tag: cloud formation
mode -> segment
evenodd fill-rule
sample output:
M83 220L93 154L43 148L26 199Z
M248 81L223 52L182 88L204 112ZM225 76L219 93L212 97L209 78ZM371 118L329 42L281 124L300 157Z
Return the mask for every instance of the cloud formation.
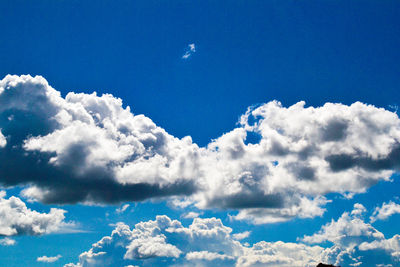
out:
M103 237L99 242L95 243L89 251L82 253L79 257L79 263L65 266L85 266L89 267L109 265L122 266L129 264L143 266L175 265L180 266L207 266L211 265L226 266L257 266L257 264L264 266L304 266L314 266L318 263L323 248L316 246L309 246L301 244L277 242L273 243L263 242L256 243L251 247L244 246L232 236L232 229L223 225L220 219L212 218L195 218L190 226L184 227L178 220L172 220L166 216L157 216L156 220L138 223L131 231L126 224L119 223L110 236Z
M50 256L44 256L38 257L36 261L38 262L51 263L58 261L62 256L60 255L56 255L58 256L54 256L48 257Z
M123 107L122 100L109 95L68 93L64 98L41 77L8 75L0 83L0 159L4 164L0 165L0 183L6 186L29 185L22 193L24 197L46 203L120 203L126 201L140 201L151 198L162 198L173 197L171 201L193 205L200 209L214 208L238 210L233 219L246 220L257 224L285 221L294 217L307 218L323 215L328 193L339 193L347 196L362 192L382 180L389 180L392 174L400 168L400 120L395 113L358 102L349 106L345 105L328 103L321 107L306 107L303 101L285 109L278 101L273 101L248 110L240 119L238 127L214 140L205 147L196 145L189 136L181 139L174 137L143 115L134 115L128 107Z
M91 250L81 253L78 263L65 266L88 267L109 265L122 266L126 265L153 266L167 265L172 266L284 266L299 267L310 266L314 267L320 262L328 263L343 266L360 266L364 264L370 266L396 266L400 261L400 236L396 235L388 239L380 232L364 220L367 210L360 204L356 204L353 211L343 213L337 220L333 220L322 227L319 231L312 235L299 238L297 243L291 242L271 242L261 241L251 245L238 241L240 235L247 236L248 234L238 233L234 234L232 229L222 224L221 220L214 218L195 218L188 227L184 227L180 221L172 220L166 216L157 216L156 220L138 223L132 230L125 223L118 223L110 236L103 237L100 241L92 245ZM324 244L325 248L318 245Z
M46 203L100 202L104 203L121 202L127 200L139 201L147 198L174 195L191 194L196 188L193 181L184 176L180 169L192 163L183 157L191 158L196 148L189 137L181 140L169 135L150 120L142 115L134 116L128 107L123 109L121 100L108 95L101 96L70 93L63 99L59 92L50 87L43 78L26 76L8 76L0 82L0 124L3 134L7 139L7 145L0 149L0 158L4 164L0 166L0 182L4 185L11 186L28 184L32 185L23 192L25 197L36 199Z
M391 201L388 203L383 203L381 207L376 207L371 217L370 218L371 222L375 222L377 220L385 220L391 216L395 214L396 214L400 213L400 205Z
M66 211L61 209L51 208L49 213L40 213L27 208L25 203L20 199L13 196L8 199L5 199L5 192L0 190L0 236L31 235L40 235L55 232L74 227L74 223L68 223L64 221L64 214ZM14 240L5 238L0 240L0 243L4 245L12 245L16 242Z
M3 246L12 246L16 244L16 241L13 239L7 237L5 238L0 239L0 245Z
M346 212L336 221L333 220L329 223L323 226L320 231L310 236L304 236L301 241L312 244L318 244L326 242L330 242L334 245L325 251L325 256L337 265L350 266L358 266L364 264L368 264L368 266L377 266L387 264L400 264L400 236L396 235L386 240L385 235L364 220L366 209L360 204L355 204L353 211L350 213Z

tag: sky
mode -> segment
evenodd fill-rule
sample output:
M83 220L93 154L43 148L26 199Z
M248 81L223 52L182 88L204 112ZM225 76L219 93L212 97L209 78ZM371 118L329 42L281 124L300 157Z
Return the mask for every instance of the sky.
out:
M344 266L400 266L400 176L400 120L397 113L400 102L400 3L396 1L315 0L303 1L162 1L0 0L0 257L2 266L315 266L320 262Z

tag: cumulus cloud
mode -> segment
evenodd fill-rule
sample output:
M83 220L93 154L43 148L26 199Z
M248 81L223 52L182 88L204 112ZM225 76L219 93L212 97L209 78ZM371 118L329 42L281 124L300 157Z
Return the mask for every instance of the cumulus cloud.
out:
M42 256L37 258L37 262L51 263L55 262L61 258L63 256L59 255L56 255L58 256L47 257L49 256Z
M191 158L196 157L196 145L192 143L190 138L178 139L168 134L143 115L132 115L129 107L123 108L121 100L108 95L98 97L95 93L90 95L70 93L64 98L41 77L21 76L8 76L0 82L0 125L3 135L8 136L7 145L0 149L0 158L4 164L0 166L0 182L8 186L23 184L32 185L23 192L26 197L48 203L102 202L106 203L133 200L137 201L152 197L192 194L195 189L194 182L187 178L194 176L189 171L183 172L182 169L194 167Z
M274 101L255 108L251 108L240 119L241 126L213 141L207 147L210 152L209 160L210 171L206 178L208 188L198 200L198 207L216 206L241 210L235 219L250 220L257 223L280 222L296 216L303 218L321 216L325 211L323 207L328 200L323 196L329 193L336 192L344 194L362 192L380 180L388 179L399 167L400 151L399 147L400 121L395 113L357 102L350 106L328 103L321 107L305 107L305 102L300 102L288 108L284 108L279 102ZM246 143L248 133L258 134L260 141L253 143Z
M65 217L64 215L66 211L61 209L51 208L49 213L41 213L27 208L26 204L19 198L12 196L6 200L4 191L0 191L0 235L3 236L28 235L39 235L62 231L69 229L73 229L74 225L73 223L68 223L64 221ZM14 244L15 241L8 239L2 239L2 244Z
M365 222L362 217L359 217L359 212L360 204L356 204L355 207L356 212L351 212L350 214L347 212L343 213L341 217L336 221L333 220L329 223L323 226L321 230L311 236L306 236L301 240L308 243L322 243L326 241L329 241L343 247L352 247L363 242L371 241L384 238L384 235L380 232L376 230L373 226Z
M183 54L182 59L188 59L192 54L196 52L196 47L194 43L190 43L192 44L188 44L187 48L185 49L185 53Z
M315 266L321 259L320 254L325 250L321 247L302 244L278 242L259 242L250 247L244 246L232 236L232 229L222 224L221 220L214 218L195 218L190 226L184 227L178 220L172 220L166 216L157 216L156 220L138 223L132 230L126 225L122 223L117 224L111 235L103 238L92 246L90 250L81 254L79 258L79 263L65 266L102 266L106 265L123 266L129 264L143 266L175 265L180 266L210 266L210 264L221 266L311 266Z
M329 192L350 195L362 192L381 180L389 180L392 174L399 170L400 154L400 120L396 114L387 110L358 102L349 106L329 103L317 108L306 107L303 101L285 109L277 100L248 110L240 119L238 127L214 140L205 147L199 147L188 136L180 139L169 134L145 116L133 114L129 107L123 107L122 100L109 95L70 93L63 97L40 76L8 76L0 82L0 160L4 163L0 167L0 183L7 186L29 185L23 192L23 196L46 203L120 203L126 201L140 201L151 198L170 198L175 204L194 205L200 209L214 208L238 210L232 218L258 223L270 223L288 220L295 217L310 218L323 215ZM188 50L195 52L194 44Z
M395 214L400 213L400 205L391 201L388 203L382 203L384 204L380 207L376 207L371 217L370 218L371 222L375 222L377 220L385 220L391 216Z
M359 266L363 265L374 266L397 266L400 262L400 234L388 239L370 224L365 221L367 211L363 205L357 203L351 212L345 212L337 219L323 225L319 231L312 235L299 238L297 243L293 242L273 242L261 241L251 245L240 241L244 236L248 236L249 232L234 234L232 229L224 225L218 218L195 218L187 228L178 220L172 220L166 216L157 216L156 220L137 223L132 230L125 223L119 223L110 236L106 236L92 246L90 250L81 254L78 263L65 266L102 266L107 265L122 266L126 265L151 266L167 265L171 266L292 266L315 266L320 262L328 263L343 266Z
M323 226L320 231L310 236L304 236L301 241L312 244L318 244L326 242L333 243L333 246L324 251L324 258L329 259L337 265L352 266L358 266L364 264L372 265L400 263L400 236L396 235L391 238L386 239L383 233L374 228L371 224L365 222L364 214L367 210L360 204L355 204L352 212L344 212L338 220L333 220L329 223Z
M7 237L5 238L0 239L0 245L3 246L12 246L16 244L16 241L13 239Z

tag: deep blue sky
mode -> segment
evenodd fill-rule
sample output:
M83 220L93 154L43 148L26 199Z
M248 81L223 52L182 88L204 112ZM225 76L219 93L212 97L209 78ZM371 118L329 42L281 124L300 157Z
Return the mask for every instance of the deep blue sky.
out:
M232 128L238 117L248 106L276 99L288 105L304 99L308 105L320 105L329 101L349 104L355 101L362 101L384 107L399 100L400 68L400 3L396 1L335 1L331 0L291 1L232 1L229 5L222 1L103 1L42 1L0 1L0 77L9 74L42 74L53 87L63 92L76 91L110 93L122 98L125 104L131 106L136 114L143 113L174 135L179 136L191 135L195 141L202 145ZM188 43L195 43L197 52L187 61L180 60Z
M70 91L108 93L123 99L124 105L129 105L135 114L144 114L173 135L179 137L190 135L197 144L204 146L212 139L234 128L239 116L250 106L276 99L288 106L302 100L313 106L322 105L326 102L339 102L347 104L359 101L386 108L400 103L400 0L314 0L228 1L144 1L98 0L94 1L62 0L0 0L0 79L9 74L43 75L52 86L64 95ZM91 244L111 232L108 223L120 220L114 212L115 207L97 207L67 206L71 220L79 221L90 231L96 226L100 227L91 233L72 235L59 239L58 235L16 238L21 247L0 247L0 255L7 256L11 267L23 264L35 265L30 261L41 254L63 254L62 262L76 262L79 253L89 249ZM321 224L339 216L356 202L361 200L369 208L397 196L398 181L395 187L380 184L372 189L375 195L361 195L350 201L341 200L329 205L326 217L313 220L295 220L282 225L250 226L241 222L235 222L236 231L253 230L251 240L258 241L263 239L295 241L296 237L315 232ZM160 212L179 219L179 214L162 203L154 206L146 203L134 209L138 212L123 219L130 224L151 219ZM190 43L195 43L197 51L184 61L182 56ZM227 213L208 211L205 215L219 214L228 226ZM396 233L391 226L382 222L383 229L390 236ZM36 204L31 206L47 212L48 206ZM111 213L111 219L103 218L106 211ZM32 249L26 256L20 252ZM400 221L399 216L394 218L394 222ZM102 218L93 222L93 217Z

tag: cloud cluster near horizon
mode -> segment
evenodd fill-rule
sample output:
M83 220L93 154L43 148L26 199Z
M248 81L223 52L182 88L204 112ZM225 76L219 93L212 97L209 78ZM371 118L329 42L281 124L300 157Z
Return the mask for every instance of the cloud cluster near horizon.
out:
M285 221L295 217L308 218L323 215L328 193L338 193L348 196L362 192L381 180L387 180L400 168L400 120L395 113L358 102L351 105L326 103L323 107L306 107L303 101L285 109L278 101L273 101L248 110L240 119L238 127L211 142L205 147L200 147L188 136L180 139L169 134L145 116L133 114L129 107L124 108L120 99L108 94L100 96L95 94L69 93L64 98L40 76L9 76L0 81L0 160L4 163L0 167L0 183L6 186L27 186L22 193L24 197L46 203L119 203L125 201L139 201L152 198L166 198L177 203L181 202L202 209L215 208L236 210L240 212L232 218L239 220L247 220L257 224Z
M319 262L332 263L343 266L359 266L363 264L378 266L394 266L392 264L400 262L400 236L396 235L388 239L380 232L364 220L366 209L360 204L355 204L353 211L343 213L337 220L333 220L322 227L320 231L312 235L300 238L298 243L282 242L269 242L261 241L251 245L242 241L238 241L237 236L242 236L239 240L245 239L249 236L247 232L233 234L232 229L223 225L220 219L212 218L195 218L188 227L184 227L180 221L172 220L166 216L157 216L156 220L137 223L132 230L125 223L118 223L110 236L106 236L92 246L92 248L79 256L79 262L75 264L71 263L64 266L72 267L112 265L125 266L129 264L144 266L158 266L166 264L170 266L294 266L316 266ZM328 242L330 246L324 247L319 245Z

